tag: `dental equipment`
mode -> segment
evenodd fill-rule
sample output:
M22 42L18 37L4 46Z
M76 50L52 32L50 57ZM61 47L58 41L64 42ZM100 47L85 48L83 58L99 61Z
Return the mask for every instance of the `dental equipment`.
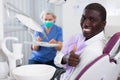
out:
M43 64L34 64L32 65L25 65L18 67L12 71L13 74L16 80L51 80L51 79L54 74L56 70L56 68L52 66Z
M31 18L21 14L17 14L15 17L23 24L27 27L29 27L27 28L35 31L42 32L46 38L48 36L46 34L40 25L38 24L32 19ZM31 32L31 34L32 34L32 33ZM32 36L33 38L33 35Z
M4 5L4 6L7 11L8 15L9 15L10 10L11 11L18 14L22 14L26 16L30 16L19 9L17 8L12 4L8 2L7 1Z
M22 60L23 56L22 51L22 44L20 43L14 43L12 47L13 47L13 52L9 51L6 46L7 39L8 40L12 40L17 41L19 40L15 37L7 37L3 39L2 43L2 47L1 47L6 56L7 56L9 65L7 66L9 66L9 70L5 72L7 72L8 72L8 74L6 73L6 77L7 75L8 77L10 80L14 80L14 78L12 74L12 70L16 68L17 67L16 62L18 59L20 62L20 64L22 64ZM7 70L7 69L6 68L6 70ZM9 77L8 75L9 74Z
M67 0L47 0L48 3L51 3L56 5L60 5L64 4Z
M29 32L32 36L33 38L33 35L31 31L30 33L30 29L35 31L42 32L45 37L47 38L47 35L46 34L40 25L33 20L33 19L29 17L30 16L24 13L24 12L17 8L13 5L10 3L6 2L4 5L6 9L16 13L16 15L14 17L18 19L21 23L27 27ZM9 12L8 10L8 14L9 16Z

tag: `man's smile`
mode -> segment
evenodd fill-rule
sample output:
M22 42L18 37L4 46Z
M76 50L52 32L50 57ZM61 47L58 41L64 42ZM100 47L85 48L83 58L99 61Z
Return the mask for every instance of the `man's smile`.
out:
M91 32L91 29L89 28L83 28L83 31L86 32Z

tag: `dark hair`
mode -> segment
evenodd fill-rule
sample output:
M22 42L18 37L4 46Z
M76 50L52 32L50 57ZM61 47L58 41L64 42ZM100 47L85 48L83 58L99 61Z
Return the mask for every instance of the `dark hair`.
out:
M100 12L101 16L103 21L106 21L106 13L107 15L106 10L101 4L97 3L90 3L92 4L88 4L85 8L86 9L90 9L95 10L99 12Z

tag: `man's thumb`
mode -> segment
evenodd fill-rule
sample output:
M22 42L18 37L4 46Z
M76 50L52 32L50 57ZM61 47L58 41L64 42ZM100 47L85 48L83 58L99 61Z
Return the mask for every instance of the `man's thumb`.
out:
M74 44L73 51L74 52L76 52L77 48L76 44L75 46Z

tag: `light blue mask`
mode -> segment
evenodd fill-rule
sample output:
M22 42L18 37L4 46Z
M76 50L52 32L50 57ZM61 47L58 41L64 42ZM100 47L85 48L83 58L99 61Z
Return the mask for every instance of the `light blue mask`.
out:
M53 26L54 22L52 21L45 21L44 24L47 28L49 28Z

